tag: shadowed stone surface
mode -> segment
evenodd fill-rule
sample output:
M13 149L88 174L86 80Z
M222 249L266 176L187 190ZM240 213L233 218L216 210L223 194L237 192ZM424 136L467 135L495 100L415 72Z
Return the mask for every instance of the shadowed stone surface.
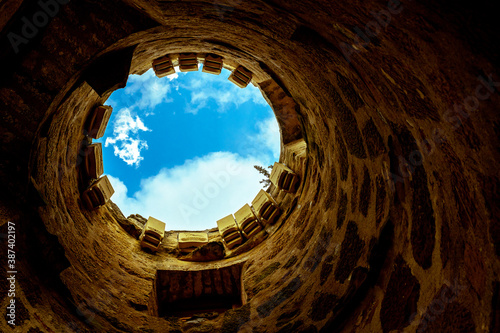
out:
M410 324L410 316L414 314L417 309L417 305L420 293L420 285L416 279L412 274L410 269L401 257L398 257L395 262L396 266L389 280L388 290L382 302L382 306L380 316L382 327L384 332L388 332L392 330L401 330Z
M384 332L392 330L440 332L498 331L500 257L499 188L500 130L497 16L492 2L436 1L367 2L307 0L301 2L220 0L215 1L83 0L66 2L6 0L0 4L0 235L5 240L9 221L15 223L18 315L16 329L22 332ZM157 57L183 52L212 53L222 56L228 69L243 66L253 73L252 84L259 88L277 116L282 140L280 160L300 176L300 186L295 194L269 189L284 213L274 224L222 258L220 246L202 255L212 261L181 261L175 231L169 231L156 255L141 250L137 238L146 220L137 214L126 218L112 202L92 212L86 209L79 198L84 187L80 180L83 127L94 107L105 103L113 89L124 85L129 74L143 74ZM223 295L236 285L242 302L233 309L207 309L187 317L161 317L157 311L165 295ZM157 271L169 271L173 283L155 286ZM293 151L285 144L302 138L308 147L302 152ZM6 311L8 289L0 285L0 306ZM207 230L211 244L221 240L217 230ZM13 331L1 313L0 332ZM35 32L23 37L23 26L33 25ZM0 258L8 258L8 247L1 246ZM386 12L392 13L387 25L380 22ZM231 267L242 267L239 282ZM24 40L18 45L11 39L14 33Z

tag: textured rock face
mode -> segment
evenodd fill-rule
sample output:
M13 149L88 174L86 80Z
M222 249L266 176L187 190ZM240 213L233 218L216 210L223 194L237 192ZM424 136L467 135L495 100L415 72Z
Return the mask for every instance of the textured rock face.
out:
M356 3L349 1L178 1L112 0L99 2L82 0L35 2L10 0L0 4L0 68L0 184L0 235L8 234L8 220L16 224L17 287L17 332L328 332L335 331L386 332L499 331L500 226L499 221L499 103L498 40L492 28L494 11L485 4L473 4L403 1ZM138 215L126 219L112 203L92 212L82 206L78 174L83 125L89 112L125 82L129 73L144 73L156 57L179 52L216 53L230 66L242 65L250 70L280 122L282 137L281 160L302 177L297 194L270 191L284 211L267 236L226 259L208 262L179 261L172 253L170 240L157 255L141 251L136 237L144 222ZM220 313L205 313L189 318L160 316L155 283L158 271L202 272L232 266L241 266L240 287L243 306ZM301 137L307 142L307 154L299 156L285 145ZM1 312L5 314L9 288L0 283ZM214 275L207 277L203 288L221 288ZM183 281L193 291L203 278ZM169 290L173 296L181 290L179 279ZM2 241L0 258L7 258L7 245ZM0 331L14 330L2 319ZM0 280L6 281L6 270L0 269Z

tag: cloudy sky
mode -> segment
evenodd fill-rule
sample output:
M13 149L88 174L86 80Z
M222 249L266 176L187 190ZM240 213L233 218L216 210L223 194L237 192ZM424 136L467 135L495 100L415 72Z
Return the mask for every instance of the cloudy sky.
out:
M113 112L104 137L97 141L103 144L104 172L108 175L115 190L112 200L118 205L126 216L138 213L146 218L153 216L165 222L168 230L199 230L215 227L218 219L234 212L253 199L262 186L259 182L262 178L252 165L271 166L279 157L279 129L273 113L258 89L252 85L242 89L227 80L230 72L224 69L220 76L199 72L178 73L159 79L151 69L141 76L133 75L129 77L127 87L114 92L105 104L113 106Z

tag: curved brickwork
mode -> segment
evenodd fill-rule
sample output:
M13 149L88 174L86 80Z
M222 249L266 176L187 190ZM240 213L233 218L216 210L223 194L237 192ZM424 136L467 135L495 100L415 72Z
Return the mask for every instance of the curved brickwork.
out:
M6 235L8 220L16 224L17 286L17 330L26 332L387 332L498 331L498 282L500 254L498 192L500 102L495 11L489 3L392 1L388 2L310 1L150 1L142 0L76 1L50 0L34 1L8 0L0 4L0 159L0 232ZM176 231L168 231L156 254L141 250L138 239L146 221L136 215L125 218L111 200L91 211L81 200L85 186L81 176L87 118L132 74L142 74L150 68L154 59L179 53L214 54L223 58L224 67L251 74L251 83L259 87L279 120L282 140L280 162L298 176L299 186L288 192L271 185L269 192L281 213L256 234L230 250L222 243L211 253L211 245L181 260ZM163 293L185 297L203 294L210 310L173 317L160 311L169 300ZM12 330L5 318L9 291L2 286L0 332ZM217 229L201 231L210 243L222 241ZM158 272L168 272L171 283L156 286ZM232 285L231 304L223 297ZM0 258L7 258L7 247L1 245Z

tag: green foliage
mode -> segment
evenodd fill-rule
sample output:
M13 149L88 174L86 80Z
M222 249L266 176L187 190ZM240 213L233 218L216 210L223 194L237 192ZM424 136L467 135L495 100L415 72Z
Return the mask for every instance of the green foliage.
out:
M271 185L270 176L270 171L269 171L265 168L262 166L254 165L254 167L257 171L265 176L266 177L259 182L265 184L263 185L264 189L266 189ZM272 169L272 165L271 165L266 168L273 170Z

